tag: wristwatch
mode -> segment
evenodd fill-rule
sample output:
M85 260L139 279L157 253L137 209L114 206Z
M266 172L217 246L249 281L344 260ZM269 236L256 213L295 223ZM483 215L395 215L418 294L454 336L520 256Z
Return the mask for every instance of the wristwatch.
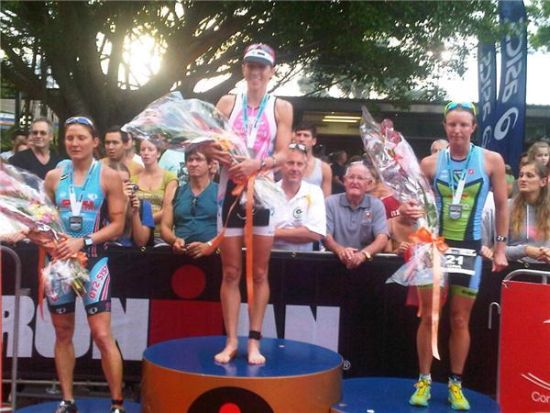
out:
M365 250L362 250L361 252L365 258L367 262L368 261L372 261L373 258L371 253Z
M507 238L506 236L498 235L496 237L496 242L507 242Z
M85 247L89 247L93 245L93 241L91 237L89 236L84 236L83 238Z

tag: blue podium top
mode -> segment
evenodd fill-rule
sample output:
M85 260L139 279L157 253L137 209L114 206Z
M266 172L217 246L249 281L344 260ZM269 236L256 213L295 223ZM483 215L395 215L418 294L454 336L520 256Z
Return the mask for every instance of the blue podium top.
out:
M192 374L249 378L256 377L282 377L314 374L341 367L342 357L337 353L322 347L306 343L284 339L262 338L261 343L261 350L267 361L265 365L249 365L247 361L247 338L239 337L238 355L229 364L219 364L214 361L214 355L224 348L226 336L204 336L166 341L152 346L145 350L144 359L153 364L166 368Z

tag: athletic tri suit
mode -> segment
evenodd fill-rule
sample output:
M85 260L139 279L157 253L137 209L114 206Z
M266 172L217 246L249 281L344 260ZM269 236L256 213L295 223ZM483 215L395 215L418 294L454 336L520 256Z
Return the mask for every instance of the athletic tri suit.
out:
M446 253L446 264L450 277L451 291L469 297L475 297L479 288L481 273L481 258L478 254L481 247L481 230L482 210L491 184L484 165L484 150L472 144L469 152L465 159L459 161L454 159L450 155L449 149L439 152L434 180L435 197L440 216L440 233L451 248ZM464 182L462 191L460 181Z
M277 130L277 126L275 118L275 107L276 97L266 93L258 108L251 108L246 103L246 94L238 94L235 98L235 102L229 118L229 123L233 130L241 137L247 148L251 158L263 160L273 155ZM235 198L231 193L235 185L233 181L229 179L227 169L222 167L218 195L218 202L220 206L218 214L218 231L227 223L225 236L242 236L245 222L245 210L244 205L236 205L228 220L227 217L230 209L234 202ZM253 222L254 228L253 233L257 235L274 235L274 225L271 218L272 210L255 208Z
M68 162L63 165L63 171L55 193L55 199L66 234L76 238L83 237L97 231L105 220L102 212L105 211L105 196L102 190L100 182L102 163L94 160L81 186L73 185L73 162ZM87 314L92 315L111 310L110 285L110 273L107 265L108 257L97 256L104 247L101 245L94 245L86 249L90 281L85 283L86 294L82 297ZM57 314L74 313L76 296L72 289L54 299L48 296L48 303L50 311ZM81 202L81 208L76 215L82 218L75 219L74 205L70 204L73 197L73 204Z

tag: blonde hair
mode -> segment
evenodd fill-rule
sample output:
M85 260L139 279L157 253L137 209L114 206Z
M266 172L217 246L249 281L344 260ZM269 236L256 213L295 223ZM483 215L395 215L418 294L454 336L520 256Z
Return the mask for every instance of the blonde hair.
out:
M541 190L538 197L533 205L536 212L536 226L541 239L550 239L550 200L548 188L548 182ZM510 233L514 236L519 236L525 224L525 214L527 203L521 192L513 199L510 214ZM522 166L534 165L535 173L542 179L548 178L548 169L543 165L535 161L529 161Z
M550 153L550 145L548 142L544 141L538 141L534 143L533 143L528 150L527 154L529 162L530 161L534 161L539 149L546 148Z

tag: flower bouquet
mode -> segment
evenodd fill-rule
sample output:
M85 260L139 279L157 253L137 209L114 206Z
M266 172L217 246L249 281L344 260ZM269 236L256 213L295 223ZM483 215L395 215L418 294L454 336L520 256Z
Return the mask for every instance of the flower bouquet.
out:
M367 109L363 106L363 117L360 131L366 153L372 163L376 168L385 184L391 188L396 196L402 202L412 201L423 208L425 213L423 217L417 220L417 231L410 237L413 244L411 258L389 278L387 282L395 282L406 286L433 285L432 302L432 354L439 359L437 347L437 332L439 316L440 290L445 284L444 268L445 262L443 253L447 248L442 238L438 236L439 232L439 222L435 199L431 186L427 179L422 173L417 159L411 147L400 132L395 131L392 121L385 118L380 125L374 119Z
M10 224L0 226L0 235L8 235L15 232L20 232L26 234L28 238L51 254L53 258L41 271L41 285L52 299L72 288L78 296L86 293L84 285L90 279L86 266L86 255L81 252L67 260L57 260L53 254L58 241L64 238L63 227L57 210L46 194L43 187L43 181L34 175L7 164L0 163L0 221Z
M147 139L160 144L164 147L176 150L185 151L201 145L216 143L226 152L235 163L241 160L251 158L244 141L233 132L225 116L212 104L196 99L184 99L180 92L171 92L153 102L131 121L123 126L122 130L130 134L136 139ZM254 200L256 205L260 205L264 208L273 208L285 201L281 191L275 186L273 181L267 174L259 174L255 177L254 186ZM245 203L246 190L241 197L241 203Z

